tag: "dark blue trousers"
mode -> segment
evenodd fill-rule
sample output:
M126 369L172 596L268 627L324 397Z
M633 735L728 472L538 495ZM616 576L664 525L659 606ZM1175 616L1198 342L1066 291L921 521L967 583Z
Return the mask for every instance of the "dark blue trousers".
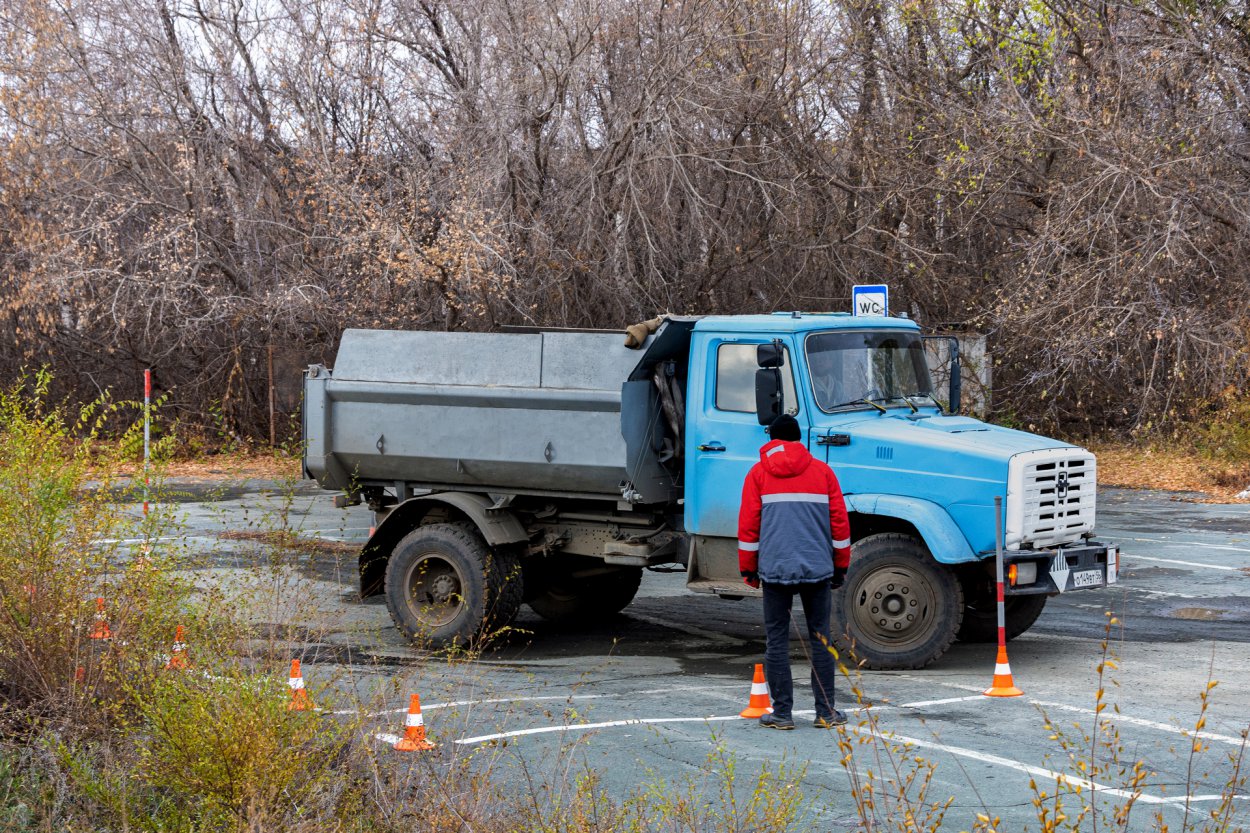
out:
M811 681L815 698L815 709L818 717L832 717L834 710L834 690L836 664L829 650L830 641L831 593L830 581L788 585L764 582L762 586L765 629L766 633L765 672L775 716L790 718L793 706L793 683L789 657L791 613L794 595L799 596L807 626L812 668Z

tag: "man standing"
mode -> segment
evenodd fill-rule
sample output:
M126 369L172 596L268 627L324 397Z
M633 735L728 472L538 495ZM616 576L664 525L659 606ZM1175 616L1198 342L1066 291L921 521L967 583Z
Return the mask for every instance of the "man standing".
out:
M768 428L771 439L760 451L760 461L752 467L744 483L739 520L739 562L745 584L763 588L764 619L766 632L765 671L774 711L760 718L760 724L771 729L792 729L793 686L789 657L789 633L793 598L797 594L801 600L810 642L817 728L829 728L846 722L846 716L834 708L835 662L830 652L831 589L842 586L850 561L850 530L848 517L838 480L828 465L813 458L801 441L800 424L790 415L776 417Z

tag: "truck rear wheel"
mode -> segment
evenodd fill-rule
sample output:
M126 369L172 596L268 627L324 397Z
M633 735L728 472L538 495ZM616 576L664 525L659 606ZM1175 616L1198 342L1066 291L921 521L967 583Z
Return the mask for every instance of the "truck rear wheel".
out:
M528 602L529 606L543 618L560 623L588 623L605 620L619 612L631 603L640 585L642 572L641 568L623 567L604 573L583 577L568 575L550 575Z
M965 610L958 636L959 641L975 643L989 643L997 641L997 605L995 595L990 584L990 593L980 592L974 596L965 589ZM1048 597L1044 594L1006 597L1004 606L1006 638L1011 640L1027 631L1035 622L1043 611Z
M470 523L444 523L420 527L407 534L394 549L387 564L385 590L388 608L398 628L412 639L437 645L467 644L475 637L511 623L519 609L522 593L521 570L516 555L507 550L490 548Z
M855 544L845 585L833 592L832 628L836 645L871 669L905 669L925 667L943 654L953 642L960 626L963 605L962 586L952 572L934 561L923 543L909 535L890 533L870 536Z

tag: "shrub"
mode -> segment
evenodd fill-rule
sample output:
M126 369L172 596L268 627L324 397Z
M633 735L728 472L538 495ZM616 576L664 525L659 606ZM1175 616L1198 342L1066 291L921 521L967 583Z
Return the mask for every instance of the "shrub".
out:
M120 418L124 407L103 397L73 413L47 403L48 375L39 372L0 392L0 696L13 731L26 732L43 725L72 722L78 731L95 731L126 695L122 682L147 673L161 651L168 651L174 626L187 597L187 587L163 564L159 553L145 550L142 542L159 536L168 519L158 513L144 518L125 510L124 502L137 500L135 487L115 477L119 453L127 446L98 440L107 421ZM99 598L103 598L112 640L90 639ZM148 565L142 568L137 556L146 556Z

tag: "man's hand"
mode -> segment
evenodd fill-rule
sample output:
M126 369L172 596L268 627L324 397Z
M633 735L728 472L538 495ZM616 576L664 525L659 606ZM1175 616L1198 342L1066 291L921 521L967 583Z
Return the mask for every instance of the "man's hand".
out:
M741 573L744 583L753 588L759 589L760 585L760 581L757 573L753 571L742 571Z
M845 582L848 568L835 566L834 572L831 583L832 588L835 589L842 587Z

